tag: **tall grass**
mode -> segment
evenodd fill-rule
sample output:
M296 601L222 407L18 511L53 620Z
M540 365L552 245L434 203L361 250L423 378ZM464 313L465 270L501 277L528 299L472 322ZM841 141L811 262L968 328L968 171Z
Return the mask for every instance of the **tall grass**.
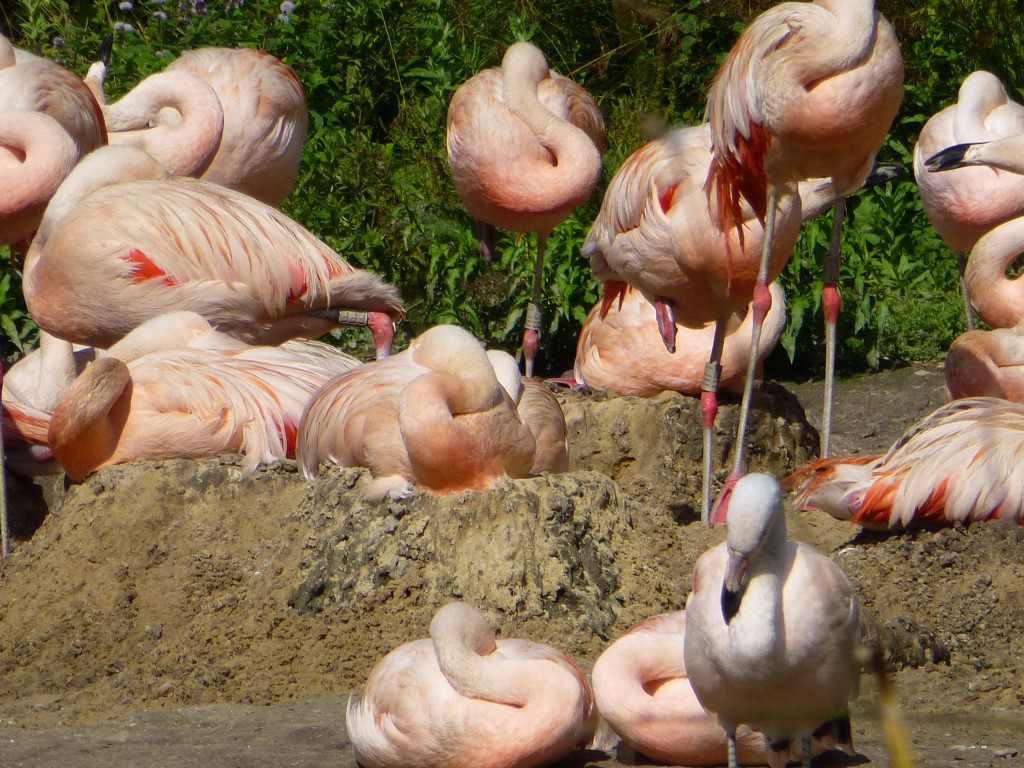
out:
M579 249L608 180L621 162L642 143L645 123L694 123L702 118L705 94L717 66L747 21L773 3L695 0L681 2L449 0L297 0L292 4L262 0L132 0L99 5L53 0L24 0L2 20L16 43L83 74L102 38L116 28L108 92L114 98L188 48L210 45L262 47L291 64L306 87L311 116L300 179L283 208L357 265L379 272L401 288L410 312L402 333L414 334L437 322L460 322L490 345L516 349L528 296L535 246L533 236L500 235L496 263L484 264L478 256L472 222L460 204L447 171L444 138L446 107L455 88L479 69L496 65L510 40L531 39L544 50L555 68L585 85L600 103L609 128L604 175L597 194L552 233L546 266L545 319L538 370L555 373L571 366L578 327L599 293ZM939 357L962 325L953 258L925 219L914 184L907 179L851 198L843 251L840 365L860 371L891 359ZM986 67L1004 79L1013 95L1021 84L1022 14L1015 2L949 1L879 2L898 30L907 67L907 96L880 159L908 163L915 138L926 118L953 100L960 82L972 70ZM806 226L783 280L789 303L789 325L775 363L796 373L814 372L821 364L820 261L827 243L827 218ZM0 332L5 360L18 356L32 335L16 274L0 283Z

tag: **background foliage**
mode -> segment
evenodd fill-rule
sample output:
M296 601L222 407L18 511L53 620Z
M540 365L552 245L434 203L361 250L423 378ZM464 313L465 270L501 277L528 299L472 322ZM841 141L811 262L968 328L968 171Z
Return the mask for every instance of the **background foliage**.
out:
M603 181L594 197L553 232L546 272L545 323L538 370L555 374L571 366L578 329L599 294L579 249L609 179L624 159L642 144L646 126L698 122L715 68L747 22L773 2L602 0L302 0L284 3L265 0L125 0L104 4L58 0L23 0L0 21L15 44L54 59L83 75L102 39L115 29L114 57L107 94L114 99L187 48L209 45L261 47L291 64L306 87L311 119L299 183L282 208L353 262L382 274L401 288L410 314L401 331L412 336L435 322L459 322L492 346L516 349L529 290L535 241L532 236L500 235L496 263L486 266L478 256L473 228L448 176L444 139L446 107L455 88L479 69L497 65L510 40L531 39L545 51L554 68L584 84L600 103L608 125ZM849 372L878 366L891 359L937 359L963 326L954 259L928 223L911 179L851 197L843 249L840 366ZM879 0L879 7L896 26L907 67L905 100L879 160L909 164L915 137L929 116L954 100L962 78L979 67L998 74L1018 101L1020 96L1024 17L1016 0ZM820 303L820 259L827 245L830 217L806 225L784 279L791 322L770 366L795 376L816 374L823 360ZM0 280L0 332L5 360L16 358L34 331L21 299L18 275Z

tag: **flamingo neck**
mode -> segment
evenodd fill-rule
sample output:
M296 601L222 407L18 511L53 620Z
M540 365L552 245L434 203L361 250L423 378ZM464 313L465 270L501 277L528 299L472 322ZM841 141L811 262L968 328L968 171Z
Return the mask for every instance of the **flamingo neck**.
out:
M991 325L1002 327L1013 326L1024 310L1024 282L1006 277L1006 269L1024 251L1024 219L1016 219L1001 225L981 238L972 251L965 276L972 301L980 315Z
M749 665L753 669L763 669L767 675L772 665L764 663L777 657L783 644L782 631L782 589L784 578L787 544L784 520L779 520L766 533L765 539L755 556L748 562L747 583L739 610L728 625L729 638L734 658L738 663Z
M953 117L953 130L956 141L962 143L994 138L992 132L986 127L985 122L989 115L1000 106L1007 103L1007 95L1000 81L988 72L979 71L972 74L965 80L960 89Z

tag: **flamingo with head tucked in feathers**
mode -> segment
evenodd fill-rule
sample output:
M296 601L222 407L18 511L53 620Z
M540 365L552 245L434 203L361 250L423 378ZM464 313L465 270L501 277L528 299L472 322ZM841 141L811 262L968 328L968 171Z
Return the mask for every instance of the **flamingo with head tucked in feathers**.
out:
M391 651L373 667L363 691L349 700L346 725L357 763L368 768L530 768L558 761L589 741L598 721L592 691L586 677L570 658L554 647L523 639L497 639L479 610L463 602L453 602L438 610L430 625L430 638L407 643Z
M551 71L542 52L530 43L520 42L508 47L500 68L485 69L460 86L452 98L447 117L447 150L452 177L461 201L479 225L481 250L488 261L494 248L494 227L537 234L537 254L531 303L528 308L523 344L526 374L532 377L542 316L540 303L546 242L553 229L590 196L600 176L605 131L603 117L595 101L580 85Z
M355 268L295 221L247 195L201 180L169 176L161 166L143 151L132 147L105 147L88 155L65 181L51 202L26 259L24 290L29 311L42 329L65 340L106 348L147 319L174 310L196 311L219 329L250 343L272 344L297 336L316 336L344 323L370 326L380 356L387 355L393 336L393 318L403 314L397 291L373 274Z
M278 206L292 189L297 178L309 118L303 86L291 68L272 55L256 49L204 47L184 53L160 72L148 77L117 101L104 107L111 144L129 144L141 147L154 156L173 175L193 176L241 191L271 206ZM101 96L107 66L102 60L93 65L86 79Z
M709 204L715 208L721 231L740 231L748 204L765 226L764 247L753 290L754 336L742 403L733 471L721 496L725 497L743 470L745 436L760 328L771 302L768 290L776 258L776 221L788 184L812 178L830 178L838 195L845 195L860 187L869 174L903 96L903 62L891 24L876 12L874 0L816 0L802 3L786 2L766 10L747 27L721 66L709 93L707 116L712 130L713 158L706 185ZM822 301L826 324L826 370L823 453L828 454L834 381L835 337L840 301L836 285L839 269L839 238L844 207L840 197L834 212L832 246L826 259Z

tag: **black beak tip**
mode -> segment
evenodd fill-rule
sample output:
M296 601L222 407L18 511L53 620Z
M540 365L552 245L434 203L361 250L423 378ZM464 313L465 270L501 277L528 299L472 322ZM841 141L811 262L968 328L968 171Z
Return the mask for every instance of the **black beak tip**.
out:
M864 186L874 186L899 180L906 176L906 169L904 165L896 163L877 163L872 170L865 182Z
M94 61L102 62L108 69L111 61L114 32L110 32L101 44L94 58Z
M959 144L944 149L929 158L925 162L925 166L928 171L933 172L939 172L963 167L963 161L967 151L973 145L969 144Z
M730 590L726 588L723 588L721 600L723 617L727 626L738 612L740 605L742 596L740 592Z

